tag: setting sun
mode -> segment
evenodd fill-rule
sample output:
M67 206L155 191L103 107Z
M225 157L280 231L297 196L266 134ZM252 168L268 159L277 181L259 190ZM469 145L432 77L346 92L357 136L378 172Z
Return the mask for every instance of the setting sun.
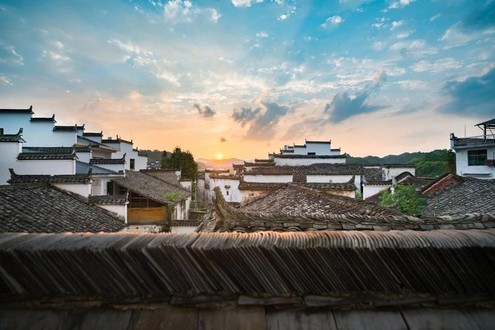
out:
M216 156L217 161L218 160L222 160L223 158L223 154L221 153L217 153Z

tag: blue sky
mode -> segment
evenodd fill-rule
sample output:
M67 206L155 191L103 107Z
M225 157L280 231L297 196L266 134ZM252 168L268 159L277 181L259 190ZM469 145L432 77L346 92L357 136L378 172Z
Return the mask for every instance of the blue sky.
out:
M480 133L475 124L495 117L495 1L474 0L326 1L253 0L181 1L0 1L0 108L24 108L32 105L37 116L55 116L59 125L86 124L86 131L103 131L105 135L132 139L139 148L170 149L177 145L189 150L198 158L212 158L219 151L226 157L261 158L285 144L302 143L306 140L332 140L334 146L354 156L378 155L449 148L449 133L476 135Z

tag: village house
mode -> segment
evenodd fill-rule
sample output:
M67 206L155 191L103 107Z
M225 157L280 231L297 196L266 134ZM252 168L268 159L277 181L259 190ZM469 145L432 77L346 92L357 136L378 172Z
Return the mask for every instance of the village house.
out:
M495 179L495 118L475 125L480 128L482 134L478 136L464 137L460 138L451 133L451 147L456 153L456 173L461 176L472 177L483 179Z
M200 192L204 193L205 205L212 205L214 190L217 186L227 202L237 205L244 205L268 194L289 183L295 183L332 194L354 198L359 195L365 199L391 187L393 178L405 172L415 175L415 167L405 165L367 166L346 163L347 154L341 154L341 148L333 149L330 141L307 141L302 145L285 146L277 153L270 153L267 159L257 159L233 166L232 172L227 170L212 172L204 171L204 183L200 182Z
M180 178L180 171L176 171L171 184L147 174L133 176L132 172L147 169L147 157L141 154L138 150L133 148L133 142L119 137L103 139L103 132L87 132L84 125L62 126L56 124L55 115L45 118L34 117L33 108L27 109L0 109L0 174L0 184L14 183L22 181L33 182L42 182L78 194L93 205L97 205L103 209L112 212L125 223L136 221L136 194L143 193L144 200L151 200L157 195L149 196L150 189L146 190L148 195L141 191L136 192L136 187L143 187L145 182L154 182L153 187L159 187L159 194L173 193L180 189L183 196L175 201L165 200L163 196L158 197L158 203L162 202L163 213L160 219L164 221L188 220L190 192L174 185ZM141 216L147 212L142 212L139 221L156 221L156 216L149 212L150 217L146 219ZM127 191L123 189L127 177L133 184ZM83 183L77 179L83 176L89 176L88 180ZM73 184L62 184L64 180Z

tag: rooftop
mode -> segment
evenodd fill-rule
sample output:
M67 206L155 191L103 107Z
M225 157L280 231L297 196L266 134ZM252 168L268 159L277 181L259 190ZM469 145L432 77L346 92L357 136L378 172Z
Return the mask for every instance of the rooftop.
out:
M133 192L162 204L169 204L171 202L165 198L165 194L171 192L180 193L183 199L188 197L192 194L187 190L180 187L139 171L126 171L125 177L117 178L113 179L114 182L127 189Z
M442 177L439 181L425 189L424 193L427 197L427 207L424 214L431 216L464 216L470 214L490 214L495 218L495 179L484 180L473 178L456 176L452 174Z
M32 232L51 233L74 232L111 232L118 231L125 227L125 223L110 213L98 207L88 204L86 200L77 195L69 193L45 183L24 183L7 186L0 186L0 232Z

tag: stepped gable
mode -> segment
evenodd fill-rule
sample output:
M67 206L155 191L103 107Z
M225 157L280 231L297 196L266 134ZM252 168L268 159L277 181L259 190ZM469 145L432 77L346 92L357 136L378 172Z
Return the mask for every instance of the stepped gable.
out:
M172 192L175 193L180 193L184 200L192 194L189 191L185 189L139 171L126 171L125 177L118 178L114 178L113 181L130 191L146 197L159 203L166 204L172 203L165 198L165 194Z
M33 110L32 109L32 104L29 108L25 109L12 109L4 108L0 109L0 113L19 113L34 114Z
M10 168L11 179L7 180L10 184L25 183L58 183L83 184L87 184L91 183L91 177L92 173L91 168L87 174L63 175L24 175L16 174L12 168Z
M32 152L31 151L19 153L17 157L18 160L73 160L77 159L76 153L73 148L69 147L70 148L47 148L47 150L38 151Z
M4 132L3 128L0 128L0 142L12 142L25 143L26 141L22 138L23 130L21 127L18 132L19 133L13 134L4 134Z
M90 159L90 163L88 164L95 165L110 165L125 164L125 158L126 154L124 153L123 157L119 159L101 158L94 158Z
M427 198L427 207L424 212L427 216L431 216L435 217L442 216L457 218L470 215L473 216L482 216L495 218L495 179L480 179L456 176L451 174L442 178L435 183L426 188L423 193Z
M57 188L45 183L26 183L7 186L0 186L0 232L27 232L50 233L75 232L112 232L119 231L125 227L125 223L109 212L96 206L89 205L85 199L79 196Z

